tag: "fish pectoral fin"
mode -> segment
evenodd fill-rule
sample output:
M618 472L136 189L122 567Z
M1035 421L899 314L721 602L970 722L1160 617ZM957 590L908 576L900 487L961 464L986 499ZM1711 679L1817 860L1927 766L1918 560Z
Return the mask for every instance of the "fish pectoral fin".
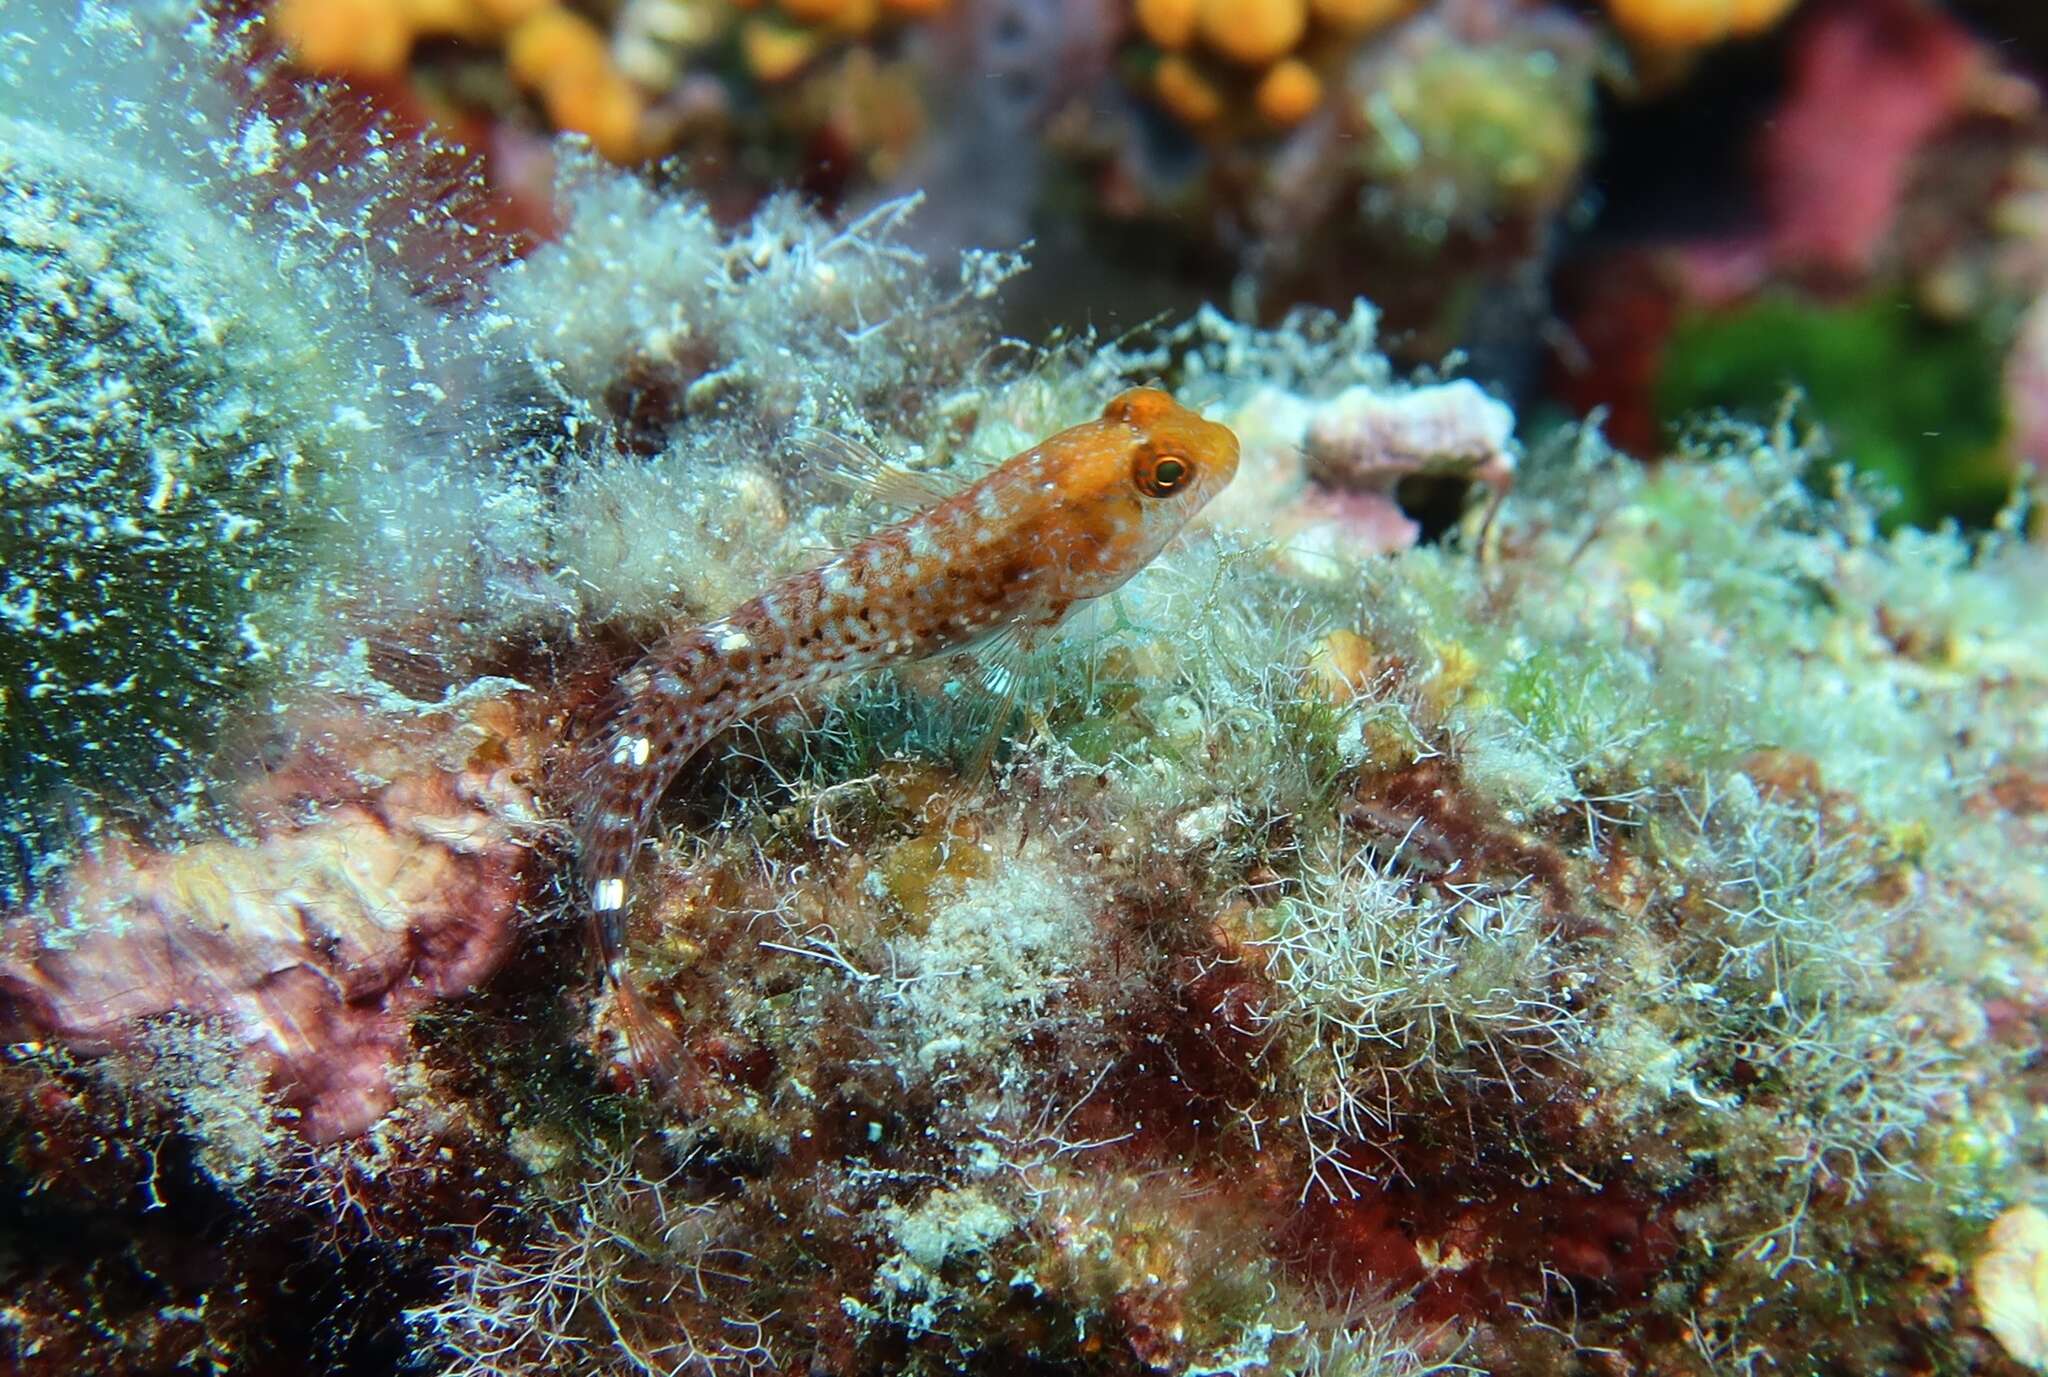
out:
M946 500L956 490L953 485L934 475L906 469L858 440L814 427L799 427L789 436L788 448L804 460L804 472L823 477L845 488L865 494L884 505L907 510L921 510Z
M974 785L987 778L995 756L1014 717L1022 685L1030 676L1030 661L1036 650L1039 628L1020 622L1010 622L958 651L970 661L976 673L968 682L979 700L974 707L979 730L974 749L962 768L962 778Z
M1029 660L1035 649L1036 629L1021 622L1010 622L964 648L962 652L977 664L981 689L996 697L1013 701Z

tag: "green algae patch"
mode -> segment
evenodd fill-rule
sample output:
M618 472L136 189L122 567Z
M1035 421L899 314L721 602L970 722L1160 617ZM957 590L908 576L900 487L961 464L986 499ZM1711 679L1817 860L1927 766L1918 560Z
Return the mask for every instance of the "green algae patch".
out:
M1804 398L1806 412L1825 429L1833 452L1896 493L1899 505L1884 517L1888 525L1932 526L1950 517L1978 527L1989 522L2012 494L2013 465L2001 446L2005 428L1996 343L1981 323L1938 324L1898 297L1883 295L1843 306L1824 306L1779 296L1682 323L1670 342L1657 392L1658 413L1669 422L1719 408L1754 421L1767 421L1793 392Z
M261 681L291 632L286 594L307 567L310 534L321 522L334 453L329 428L293 408L298 376L325 372L313 333L247 263L253 248L189 197L41 127L0 117L0 625L0 808L7 845L0 849L0 902L18 900L62 827L54 819L85 796L155 793L154 807L175 813L235 703Z

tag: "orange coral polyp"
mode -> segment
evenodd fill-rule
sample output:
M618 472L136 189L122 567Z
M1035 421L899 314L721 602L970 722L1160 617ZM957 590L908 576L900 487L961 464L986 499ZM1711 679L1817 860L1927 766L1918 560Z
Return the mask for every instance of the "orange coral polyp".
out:
M1799 0L1608 0L1608 10L1616 26L1633 41L1652 48L1682 50L1702 47L1734 38L1753 36L1769 29L1794 8Z
M1223 102L1220 94L1187 59L1178 54L1168 53L1162 58L1154 72L1153 87L1155 96L1169 112L1186 124L1199 125L1213 121L1221 115Z
M1202 0L1136 0L1135 15L1140 28L1151 42L1166 50L1177 51L1186 48L1193 40Z
M871 28L877 15L877 0L780 0L779 8L786 17L797 24L827 27L849 33L862 33Z
M515 81L526 87L545 92L555 82L595 79L610 70L609 52L603 34L587 19L563 9L548 9L523 22L508 36L505 47L507 65Z
M1413 7L1413 0L1310 0L1310 7L1317 21L1347 33L1361 33L1380 28L1406 15Z
M1797 6L1800 0L1735 0L1735 14L1732 32L1739 37L1752 36L1763 32L1774 26Z
M477 0L402 0L401 11L415 36L443 36L475 41L491 39L502 26Z
M591 21L564 9L550 7L530 17L510 33L505 46L507 65L515 81L539 94L551 119L560 128L586 135L604 156L618 162L634 161L644 152L642 133L646 102L642 92L613 68L604 35Z
M1289 53L1303 38L1308 20L1306 0L1202 0L1197 24L1205 44L1218 55L1245 66L1262 67Z
M779 21L765 18L753 18L746 23L740 33L741 52L747 68L757 80L771 84L788 80L804 68L821 51L822 37L813 30L791 27Z
M645 113L645 99L632 83L610 71L562 76L549 82L543 97L550 119L560 128L586 135L602 155L616 162L634 162L643 152L641 132Z
M501 28L509 29L542 12L556 7L558 0L474 0L475 7Z
M507 70L517 84L538 96L556 127L588 136L605 156L621 163L636 160L652 151L647 132L647 95L614 64L606 34L594 22L552 0L279 0L270 17L280 38L299 64L314 71L380 78L402 75L417 37L446 36L472 41L502 41ZM876 0L854 0L872 9Z
M1296 124L1310 115L1322 101L1322 83L1313 70L1298 58L1287 58L1274 65L1261 80L1254 95L1254 101L1260 115L1271 124L1284 127Z

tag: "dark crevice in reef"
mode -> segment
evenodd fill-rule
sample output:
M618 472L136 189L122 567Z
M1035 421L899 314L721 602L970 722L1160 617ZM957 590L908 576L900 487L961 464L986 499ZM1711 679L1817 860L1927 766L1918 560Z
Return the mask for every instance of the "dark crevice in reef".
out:
M12 1370L118 1372L127 1377L169 1377L226 1370L322 1373L338 1377L382 1377L403 1370L414 1350L404 1311L436 1297L431 1264L416 1252L374 1245L336 1248L318 1214L275 1201L267 1209L230 1197L206 1177L191 1139L159 1127L124 1144L66 1137L86 1126L58 1105L65 1096L105 1093L73 1074L44 1078L27 1091L42 1104L19 1115L0 1144L0 1294L40 1317L35 1330L0 1329L0 1353ZM56 1179L30 1165L50 1153L77 1153L75 1166ZM10 1092L23 1081L18 1066L6 1075Z

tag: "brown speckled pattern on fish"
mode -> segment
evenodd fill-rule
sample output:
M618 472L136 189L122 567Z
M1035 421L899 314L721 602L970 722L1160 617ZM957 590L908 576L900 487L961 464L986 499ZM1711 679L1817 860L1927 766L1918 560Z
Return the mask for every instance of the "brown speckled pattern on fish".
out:
M961 649L1010 629L1024 637L1058 622L1077 603L1112 591L1145 565L1234 475L1239 457L1236 437L1155 389L1131 389L1111 400L1099 418L1054 435L943 502L880 531L824 565L792 576L721 619L669 635L619 681L619 706L591 740L574 807L581 878L600 921L608 964L616 963L632 859L659 799L679 770L719 731L763 706L839 674L904 663Z

